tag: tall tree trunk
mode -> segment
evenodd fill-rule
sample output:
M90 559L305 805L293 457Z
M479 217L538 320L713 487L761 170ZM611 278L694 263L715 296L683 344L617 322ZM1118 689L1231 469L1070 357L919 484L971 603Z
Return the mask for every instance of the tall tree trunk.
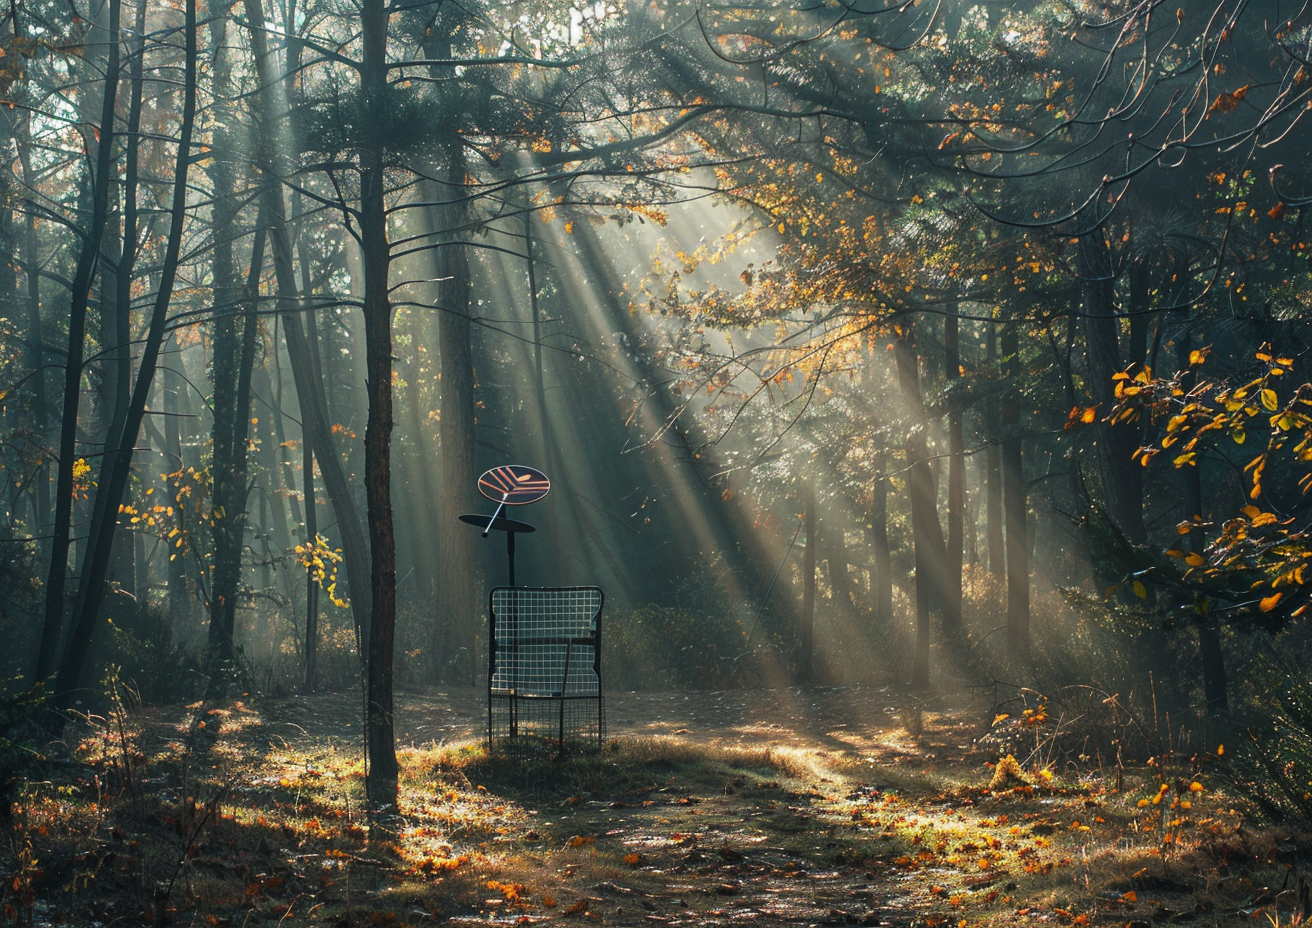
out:
M239 410L237 384L241 352L237 315L239 299L238 273L233 251L240 202L237 195L233 141L228 127L236 116L230 104L231 67L227 37L228 9L220 3L209 22L214 59L211 69L216 120L212 146L215 157L208 171L213 183L212 312L212 526L213 544L209 636L211 687L220 686L219 671L234 661L235 608L240 580L247 489L245 477L247 452L244 440L238 443L238 419L244 425L249 417L249 406Z
M1000 581L1006 578L1006 564L1003 522L1003 497L1001 447L998 437L1000 433L999 404L995 396L986 401L986 416L988 443L985 452L985 481L986 539L989 572ZM986 358L991 373L997 362L997 334L990 324L985 330L986 346Z
M1027 518L1028 504L1028 488L1023 469L1023 438L1020 428L1020 406L1017 398L1010 398L1003 405L1000 421L1002 435L1001 456L1006 528L1007 590L1007 654L1014 662L1028 662L1030 655L1030 565ZM1006 327L1002 335L1002 352L1006 362L1009 382L1019 383L1020 371L1019 348L1017 327L1013 324Z
M978 538L978 502L979 498L978 485L979 475L977 471L977 487L974 495L967 494L965 510L965 555L967 563L973 568L979 566L980 560Z
M964 545L965 495L965 467L962 411L957 397L953 396L949 398L948 427L949 454L948 469L948 505L945 573L946 577L943 598L943 620L945 641L951 645L960 645L962 637L962 580ZM944 331L946 375L950 385L961 379L958 307L954 306L953 312L944 317Z
M270 392L270 409L276 445L280 448L289 448L294 440L288 432L284 410L285 399L284 392L285 381L281 369L281 354L278 348L280 327L274 319L272 332L269 337L270 347L266 349L264 363L260 370L263 375L262 380ZM289 457L280 459L277 463L278 478L274 484L286 494L292 526L304 526L304 516L300 501L295 492L297 484L295 461ZM279 543L286 547L292 544L289 534L285 540L280 539ZM258 380L255 389L261 389Z
M882 474L876 480L872 490L872 503L867 529L873 560L871 580L875 633L889 639L893 623L891 556L887 527L888 478L882 473L888 469L887 453L880 451L875 460L875 466Z
M119 217L117 212L110 212L100 262L103 269L99 315L100 329L98 341L102 348L99 361L100 379L99 402L103 434L114 435L119 431L130 399L131 368L129 304L120 302L117 278L122 274L121 243L118 235ZM127 537L119 536L111 553L109 572L110 582L115 589L135 599L135 545L131 532Z
M106 225L114 143L114 117L116 105L119 63L120 8L118 0L109 0L108 47L101 116L94 147L95 159L90 176L91 216L83 240L71 287L68 345L58 459L55 508L42 637L35 669L35 679L39 682L48 678L55 667L64 618L68 562L70 545L77 429L85 344L87 310Z
M164 417L164 453L168 462L168 473L175 473L183 469L182 435L181 428L182 405L178 395L183 380L172 365L165 366L162 382ZM188 618L191 610L186 580L185 560L172 549L168 563L167 598L167 611L171 626L176 630ZM175 356L173 364L182 365L181 354Z
M222 692L224 666L235 660L236 605L240 590L243 547L248 518L249 476L248 442L250 435L251 386L258 324L256 310L266 235L263 222L257 221L247 282L239 304L227 310L234 317L240 307L242 326L239 340L235 330L228 336L233 343L225 349L235 353L236 378L222 408L215 398L214 470L224 472L222 495L218 473L214 475L213 501L215 509L210 635L212 693ZM221 435L227 445L219 456L218 421L221 415L229 419ZM271 440L265 440L270 454L274 453Z
M925 431L927 425L921 391L918 359L908 330L895 342L895 353L901 390L912 419L905 442L915 566L915 642L911 672L911 686L920 689L928 687L930 680L930 605L934 592L944 587L946 546L938 519L936 496Z
M1127 351L1129 364L1139 367L1146 366L1148 350L1148 335L1152 317L1150 313L1151 269L1147 262L1137 261L1130 266L1130 305L1132 310Z
M12 206L16 200L15 183L6 169L0 172L0 242L0 309L6 318L17 318L21 294L18 278L18 270L21 260L19 253L20 224L16 220L16 213ZM2 116L1 130L6 138L15 138L16 115L11 111Z
M478 599L475 593L478 564L473 530L463 530L458 518L476 484L474 445L475 413L475 382L470 314L471 281L468 249L463 245L466 210L464 199L466 168L462 141L456 137L447 144L446 183L441 186L446 204L439 208L439 227L443 232L437 254L440 281L438 294L441 379L440 405L441 483L439 490L439 525L443 527L442 550L438 572L439 602L444 610L439 619L439 635L445 633L452 682L474 685Z
M845 619L851 618L859 597L850 568L843 517L833 508L829 509L830 526L826 536L826 553L824 557L828 567L835 613Z
M255 349L259 336L260 328L257 319L252 318L252 325L243 328L243 356L249 346L251 362L242 367L250 376L250 387L247 391L248 407L255 403L257 395L268 396L268 415L247 415L249 426L242 441L249 442L253 431L260 436L259 453L263 460L264 492L260 495L268 502L269 520L261 526L264 537L272 536L273 552L286 552L293 547L290 525L301 526L303 519L300 504L294 495L294 471L292 463L283 453L288 447L281 405L283 401L281 383L274 387L274 372L269 370L268 357L258 366L254 364ZM258 305L258 292L248 286L248 299L243 310L244 320ZM267 225L261 213L257 234L263 235ZM272 570L277 559L275 555L267 559Z
M130 474L134 447L139 433L162 344L181 251L196 102L197 25L195 0L185 0L185 49L183 105L170 211L170 226L161 268L160 280L125 424L120 434L109 436L99 493L106 493L105 502L91 526L73 613L73 632L59 669L56 694L62 709L71 705L76 688L81 684L84 666L104 590L104 583L110 549L118 522L118 512Z
M805 544L803 555L802 576L803 599L799 632L799 650L797 670L797 679L800 684L807 685L814 682L814 635L817 589L817 550L819 541L814 477L806 476L803 483L803 513Z
M1079 267L1084 294L1084 327L1089 386L1096 404L1109 411L1115 402L1112 377L1124 367L1119 345L1114 290L1115 280L1111 254L1102 231L1096 230L1080 237L1078 248ZM1132 456L1139 444L1139 426L1134 423L1110 424L1102 421L1097 427L1097 455L1103 486L1104 502L1111 518L1130 541L1141 545L1146 543L1147 536L1143 516L1142 468L1132 466Z
M45 334L41 316L41 300L37 216L33 213L24 216L23 262L27 300L27 334L32 376L32 401L34 416L33 427L44 445L46 441L49 418L45 364ZM35 476L35 514L30 532L39 537L45 535L52 516L48 471L43 467ZM21 119L17 139L20 163L25 181L29 187L35 187L31 163L31 113L26 113ZM44 553L49 547L43 540L38 547Z
M112 249L113 289L102 287L102 328L106 331L101 344L114 346L106 355L106 382L111 385L111 418L107 435L116 435L121 431L131 400L132 287L138 251L139 226L137 200L139 186L140 130L144 77L144 52L147 4L143 0L137 3L131 48L128 91L129 103L126 130L123 137L124 151L122 232L121 243L115 234L106 244ZM111 575L122 584L126 577L132 576L131 592L136 594L135 538L131 534L116 543ZM107 326L105 316L108 308L111 321Z
M318 599L319 588L312 567L306 567L306 613L305 636L305 689L312 692L317 683L317 665L319 608ZM318 532L314 472L314 457L311 442L303 440L302 446L305 528L307 543L313 544Z
M1203 691L1207 713L1214 718L1225 716L1228 712L1227 674L1218 621L1211 613L1197 617ZM1182 483L1185 517L1192 521L1192 527L1184 539L1186 552L1203 555L1206 549L1200 467L1195 461L1178 469ZM1187 395L1191 393L1196 383L1195 369L1188 364L1193 340L1187 328L1176 338L1177 356L1177 369L1184 372L1180 385Z
M44 458L48 460L53 456L44 450L49 441L48 429L50 413L47 386L45 331L41 316L41 302L37 214L34 210L24 212L22 222L22 266L25 278L27 347L34 417L32 427L42 445ZM38 560L48 554L47 534L52 516L48 467L41 467L33 474L34 496L34 513L29 528L32 535L37 536ZM16 116L14 142L25 188L36 191L38 185L32 166L33 132L33 111L25 107L11 110L11 118ZM16 4L11 6L14 35L28 39L25 20Z
M368 412L365 439L365 484L368 509L371 564L371 619L369 632L365 728L368 764L367 792L370 802L379 809L396 805L398 770L394 741L393 684L393 658L396 606L395 545L390 485L390 445L393 422L391 305L389 295L390 242L388 238L382 132L376 129L365 136L370 141L360 150L360 239L364 268L364 317L366 352ZM367 127L387 111L386 41L389 15L385 0L362 0L361 124Z

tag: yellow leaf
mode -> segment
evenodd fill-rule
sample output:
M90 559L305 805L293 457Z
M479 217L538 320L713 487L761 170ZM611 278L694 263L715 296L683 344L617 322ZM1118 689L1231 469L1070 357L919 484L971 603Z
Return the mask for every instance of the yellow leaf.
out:
M1283 592L1276 592L1270 596L1262 599L1259 604L1260 611L1266 613L1274 609L1283 596Z
M1140 581L1137 580L1133 582L1132 588L1135 595L1141 599L1146 599L1147 595L1147 590L1144 584Z
M1268 411L1274 412L1278 407L1278 399L1274 390L1268 388L1262 390L1260 396L1262 404Z
M1253 505L1247 505L1240 511L1249 518L1253 519L1257 517L1261 514L1261 510L1257 507Z
M1243 444L1246 438L1245 430L1237 429L1232 433L1232 437L1236 444Z
M1205 563L1205 559L1198 553L1190 553L1185 557L1185 561L1189 566L1194 567L1199 566Z

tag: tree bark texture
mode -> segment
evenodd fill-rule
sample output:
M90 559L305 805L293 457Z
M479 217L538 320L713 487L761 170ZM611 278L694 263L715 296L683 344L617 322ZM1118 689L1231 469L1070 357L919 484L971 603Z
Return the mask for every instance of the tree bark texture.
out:
M305 657L304 682L306 691L313 691L317 683L319 600L319 587L312 568L306 567ZM306 542L312 544L318 533L313 449L309 441L302 440L302 466L305 513L304 519Z
M985 450L984 461L986 547L988 554L988 570L993 577L1005 582L1006 562L1003 520L1003 499L1001 445L995 441L991 441ZM996 436L999 432L999 402L996 396L986 400L987 434ZM991 326L986 331L986 358L991 372L997 363L997 334Z
M929 460L924 407L920 383L919 364L910 332L906 332L894 342L899 381L905 402L912 419L905 440L905 447L914 549L915 577L915 640L910 681L913 688L927 688L930 681L930 629L931 599L944 585L946 547L938 519L933 474Z
M798 631L799 649L797 669L798 683L805 685L814 682L814 640L817 586L817 551L819 535L814 477L806 477L803 486L803 514L805 542L802 569L802 585L803 597L800 626Z
M184 7L184 34L183 101L170 207L170 225L161 266L160 278L124 426L120 434L108 436L106 455L112 467L97 492L108 494L90 528L73 614L73 632L59 668L56 697L61 709L70 707L75 690L80 686L91 636L104 593L106 571L118 520L118 512L130 475L134 449L151 390L162 343L180 257L186 210L187 185L196 108L197 56L196 0L186 0Z
M239 409L237 382L242 353L237 314L239 286L233 246L240 203L237 194L230 125L235 115L222 101L230 99L232 66L229 55L227 28L229 19L223 6L209 24L214 58L211 69L215 90L217 123L213 133L214 159L208 170L213 183L212 310L212 520L213 545L209 613L209 639L212 685L218 685L218 671L234 661L235 606L240 582L246 499L245 463L247 455L244 437L249 408ZM238 443L239 418L244 439Z
M887 526L888 478L881 473L872 489L872 504L867 528L870 545L872 550L873 566L871 581L875 634L888 642L891 636L893 613L892 592L891 557ZM887 470L888 464L887 454L880 451L875 462L876 468L882 472Z
M1002 430L1001 459L1006 531L1007 596L1007 614L1006 637L1008 658L1018 662L1028 662L1030 655L1030 552L1028 540L1028 487L1023 470L1023 438L1020 428L1019 397L1010 397L1003 405L999 423ZM1002 333L1002 353L1005 358L1010 381L1017 384L1020 373L1019 346L1016 325L1009 325Z
M446 147L445 182L440 189L444 205L436 210L441 237L436 256L438 265L439 351L441 369L440 424L441 482L439 488L439 525L444 526L438 570L439 638L446 642L435 646L450 670L450 682L473 686L478 668L475 660L480 599L476 594L479 563L474 546L477 536L459 523L459 515L467 508L470 495L475 492L475 380L471 319L471 283L468 248L464 245L467 210L465 188L466 166L462 141L454 137Z
M117 0L110 0L106 42L108 47L101 113L94 162L90 175L91 218L84 236L71 286L68 341L57 467L53 529L42 635L35 670L35 679L38 683L48 678L55 667L64 623L71 530L78 417L85 345L87 311L106 225L114 143L114 117L116 106L119 63L120 6Z
M360 151L360 240L364 269L364 300L368 409L365 442L365 485L368 510L371 565L371 619L369 627L365 722L368 766L367 796L377 809L396 805L398 768L394 742L393 661L396 609L395 543L391 497L390 443L393 425L392 342L389 288L390 249L384 188L384 155L382 134L376 129L365 136L369 141ZM389 16L384 0L363 0L361 18L363 45L361 73L362 126L373 126L387 108L386 40Z
M1119 347L1118 326L1114 292L1115 276L1111 254L1102 230L1080 236L1078 248L1078 259L1084 294L1084 328L1089 387L1095 402L1106 412L1115 404L1112 376L1123 369L1124 363ZM1097 427L1097 456L1107 512L1128 539L1137 544L1145 544L1147 538L1142 509L1143 497L1142 469L1132 466L1132 456L1139 444L1139 425L1129 422L1114 425L1101 421Z
M1207 714L1214 719L1228 714L1227 673L1219 623L1215 616L1206 614L1196 617L1204 698ZM1192 522L1192 527L1183 540L1186 552L1203 555L1206 549L1200 465L1195 461L1178 469L1183 491L1184 517ZM1177 338L1177 369L1185 373L1180 385L1187 396L1196 386L1196 375L1189 363L1192 340L1187 328Z
M49 419L45 362L45 335L40 312L41 298L37 216L33 214L24 216L23 263L27 301L27 334L31 360L34 430L45 445ZM35 515L32 526L33 534L44 537L52 519L50 480L44 469L35 475ZM31 114L23 114L16 137L23 176L29 186L33 185L31 158ZM43 542L38 548L43 554L48 551L49 545Z
M946 562L945 569L946 580L943 596L943 621L945 641L951 645L962 644L962 597L965 509L965 466L962 410L956 398L950 396L948 416L948 470ZM961 361L959 337L959 322L955 310L944 317L944 336L946 376L950 384L961 380Z

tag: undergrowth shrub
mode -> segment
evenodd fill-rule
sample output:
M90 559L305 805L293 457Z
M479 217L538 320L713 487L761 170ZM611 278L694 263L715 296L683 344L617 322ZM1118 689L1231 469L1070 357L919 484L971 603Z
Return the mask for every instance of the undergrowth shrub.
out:
M0 588L5 592L0 598L0 633L5 643L4 653L0 660L0 679L29 672L28 662L36 652L43 622L44 596L41 583L37 578L40 569L36 562L36 548L34 544L15 541L11 539L0 539Z
M1005 629L1005 588L980 570L966 587L966 617L972 639L962 661L962 677L979 693L984 688L991 715L1008 715L985 739L1020 758L1036 751L1050 761L1087 767L1103 767L1142 761L1168 750L1193 750L1210 740L1204 717L1196 633L1189 627L1166 628L1160 618L1092 592L1034 585L1031 606L1033 628L1030 660L1021 666L1008 658ZM1024 711L1037 709L1040 703L1046 705L1042 739L1034 743L1035 729L1026 727L1024 744L1013 743Z
M1312 827L1312 689L1305 672L1284 666L1278 658L1268 656L1258 668L1251 668L1245 679L1253 688L1254 698L1243 708L1244 724L1236 725L1232 735L1226 772L1238 794L1247 795L1270 819Z
M99 647L95 651L96 666L86 676L100 679L111 667L122 680L130 682L142 700L148 703L170 702L197 698L204 692L206 681L201 653L175 642L171 622L164 607L122 597L112 604L109 618L99 631Z
M45 759L37 744L37 738L41 728L40 714L45 709L47 693L42 687L23 688L23 678L13 678L0 691L0 824L10 821L20 785L44 763Z

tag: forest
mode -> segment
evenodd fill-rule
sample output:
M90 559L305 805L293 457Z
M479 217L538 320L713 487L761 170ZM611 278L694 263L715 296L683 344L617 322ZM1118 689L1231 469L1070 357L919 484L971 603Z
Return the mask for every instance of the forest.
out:
M11 0L0 12L0 560L0 918L20 925L821 924L900 925L1298 925L1312 915L1312 327L1306 220L1312 194L1312 8L1299 0L158 0ZM596 590L589 636L564 641L559 689L504 688L499 633L528 619L535 589ZM566 738L569 685L591 673L585 737ZM519 499L492 484L547 478ZM548 708L539 732L523 691Z

